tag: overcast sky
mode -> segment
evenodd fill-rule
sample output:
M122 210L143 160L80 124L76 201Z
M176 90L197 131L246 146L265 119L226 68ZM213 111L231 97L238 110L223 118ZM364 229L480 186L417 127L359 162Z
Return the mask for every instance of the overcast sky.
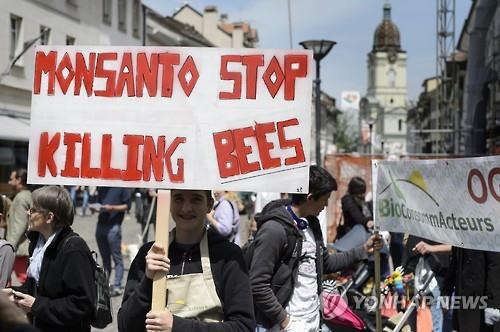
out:
M216 5L220 13L229 14L229 21L246 21L258 30L260 48L290 48L287 2L291 3L291 15L293 48L301 48L297 43L309 39L330 39L338 43L321 63L322 90L339 99L340 91L357 90L364 96L367 85L367 54L372 48L375 28L382 20L384 0L192 0L188 1L172 0L143 0L143 3L164 15L170 15L186 2L202 13L206 5ZM421 91L421 85L424 79L436 75L436 0L390 0L392 8L392 19L400 29L402 48L408 53L407 71L409 99L415 100ZM456 38L457 42L471 4L471 0L457 0L456 5Z

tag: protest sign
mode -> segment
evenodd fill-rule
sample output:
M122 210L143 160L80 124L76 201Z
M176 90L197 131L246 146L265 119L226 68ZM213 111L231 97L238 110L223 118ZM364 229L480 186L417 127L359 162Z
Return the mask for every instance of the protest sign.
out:
M64 184L164 188L238 190L248 191L308 192L312 78L314 74L311 52L306 50L274 50L156 47L40 46L36 48L28 171L28 182L39 184Z
M500 156L458 159L415 161L378 161L373 164L377 168L376 203L376 216L375 223L383 230L408 233L438 242L465 248L500 252Z

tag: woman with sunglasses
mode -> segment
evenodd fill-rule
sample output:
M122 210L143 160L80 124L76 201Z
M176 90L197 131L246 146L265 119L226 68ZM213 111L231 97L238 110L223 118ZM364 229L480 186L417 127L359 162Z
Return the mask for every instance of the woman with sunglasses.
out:
M30 258L27 281L21 286L3 290L15 304L27 313L33 325L42 331L90 331L90 324L95 296L95 290L93 274L94 270L91 253L85 241L71 229L74 213L71 198L65 189L55 186L48 186L35 190L32 195L33 199L33 207L28 210L29 225L27 235L30 241L29 252Z

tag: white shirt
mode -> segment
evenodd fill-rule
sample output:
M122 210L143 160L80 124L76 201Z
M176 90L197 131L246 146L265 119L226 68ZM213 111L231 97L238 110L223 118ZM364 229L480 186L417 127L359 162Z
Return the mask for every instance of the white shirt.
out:
M301 328L305 331L316 331L319 327L320 304L318 292L316 265L316 244L312 229L308 228L300 231L303 236L303 241L302 245L301 258L298 269L298 278L294 288L292 296L285 310L290 314L291 321L302 321Z

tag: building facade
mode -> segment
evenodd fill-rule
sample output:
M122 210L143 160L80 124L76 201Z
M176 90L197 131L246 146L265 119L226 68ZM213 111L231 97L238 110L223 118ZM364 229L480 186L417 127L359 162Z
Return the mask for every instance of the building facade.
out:
M214 45L204 37L191 25L179 21L169 16L164 16L150 8L146 7L145 9L146 21L146 29L145 46L160 46L171 45L191 47L213 47Z
M391 8L390 4L385 4L383 10L383 21L376 27L372 51L368 55L367 65L368 69L368 86L366 95L360 101L360 117L359 124L362 141L360 145L360 153L381 152L382 149L391 154L402 154L406 152L406 118L408 105L407 98L407 83L406 66L407 54L401 47L399 28L391 19Z
M224 48L252 48L258 46L258 37L257 30L251 28L250 24L246 22L228 22L228 16L224 14L219 15L218 11L216 6L207 6L202 13L198 11L186 3L171 16L176 20L190 25L205 38L211 42L214 46Z
M471 155L500 154L500 45L498 41L500 37L500 4L494 0L476 0L472 3L468 18L464 25L458 44L458 49L467 53L467 66L464 83L463 100L464 109L460 124L461 137L460 144L460 154Z
M21 166L25 167L27 163L31 98L34 67L34 51L36 45L142 45L142 0L98 0L88 1L66 0L0 0L0 5L3 9L0 13L0 21L6 29L0 29L0 177L0 183L6 182L12 168Z
M225 15L218 16L216 7L208 6L203 15L187 5L183 7L172 17L166 17L143 5L141 0L94 0L90 1L72 0L0 0L0 6L5 9L0 12L0 20L7 29L0 29L0 192L7 192L6 183L12 169L27 166L31 99L34 68L34 50L37 45L126 45L210 47L254 47L258 41L257 31L244 22L230 23Z
M474 0L464 24L455 50L446 61L446 71L447 75L446 79L429 78L423 82L423 91L420 95L417 105L408 112L408 139L413 141L407 152L415 153L442 154L466 156L495 155L500 154L500 47L498 43L500 36L500 5L494 0ZM440 84L448 84L445 90L450 94L444 97L451 101L448 115L438 109L437 92Z

